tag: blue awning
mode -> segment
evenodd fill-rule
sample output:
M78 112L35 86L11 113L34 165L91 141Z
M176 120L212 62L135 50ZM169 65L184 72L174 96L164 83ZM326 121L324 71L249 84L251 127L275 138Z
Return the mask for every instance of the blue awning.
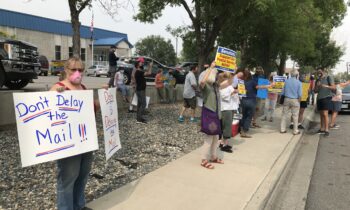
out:
M119 44L119 43L124 41L128 44L130 48L133 48L133 45L129 42L127 38L121 38L115 37L117 38L112 37L110 38L106 38L98 39L94 41L94 46L115 46Z

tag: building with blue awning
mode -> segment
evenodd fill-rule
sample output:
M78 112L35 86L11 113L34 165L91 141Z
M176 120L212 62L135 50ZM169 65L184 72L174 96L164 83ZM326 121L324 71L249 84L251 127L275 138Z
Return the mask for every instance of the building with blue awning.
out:
M11 36L15 36L16 39L31 43L38 47L39 54L46 56L49 61L54 60L64 60L72 56L72 39L73 31L70 22L61 21L37 16L17 12L1 9L0 10L0 31L5 33ZM94 63L107 63L109 49L111 45L116 46L118 56L131 56L131 49L133 46L128 40L127 34L103 29L97 28L93 28L93 37L89 26L82 25L80 28L81 42L81 58L88 65L92 64L92 54ZM92 48L94 52L92 53Z

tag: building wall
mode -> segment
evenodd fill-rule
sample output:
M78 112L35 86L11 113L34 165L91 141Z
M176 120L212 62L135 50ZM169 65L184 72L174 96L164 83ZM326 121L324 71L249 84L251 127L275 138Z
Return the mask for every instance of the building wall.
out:
M46 56L49 61L55 60L55 46L57 45L61 46L61 59L64 60L69 57L69 47L72 47L72 36L66 36L41 32L22 29L0 26L0 31L6 32L10 35L15 35L16 39L28 42L38 47L39 54ZM91 65L91 45L90 47L91 41L88 39L81 39L81 48L86 48L86 57L85 61L86 65Z

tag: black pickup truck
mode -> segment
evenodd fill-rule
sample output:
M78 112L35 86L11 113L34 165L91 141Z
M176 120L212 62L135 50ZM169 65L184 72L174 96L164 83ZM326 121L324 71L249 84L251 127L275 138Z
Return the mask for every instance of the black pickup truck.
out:
M38 60L38 55L37 47L27 42L9 39L0 39L0 87L5 86L10 89L16 90L24 87L33 79L37 79L37 72L40 72L40 68L41 66Z

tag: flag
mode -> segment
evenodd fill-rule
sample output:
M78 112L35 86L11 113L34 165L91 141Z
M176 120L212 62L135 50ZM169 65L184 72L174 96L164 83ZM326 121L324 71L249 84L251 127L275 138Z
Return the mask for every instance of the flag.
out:
M93 33L94 25L93 23L94 19L94 15L92 11L91 27L90 26L91 38L91 42L93 39Z

